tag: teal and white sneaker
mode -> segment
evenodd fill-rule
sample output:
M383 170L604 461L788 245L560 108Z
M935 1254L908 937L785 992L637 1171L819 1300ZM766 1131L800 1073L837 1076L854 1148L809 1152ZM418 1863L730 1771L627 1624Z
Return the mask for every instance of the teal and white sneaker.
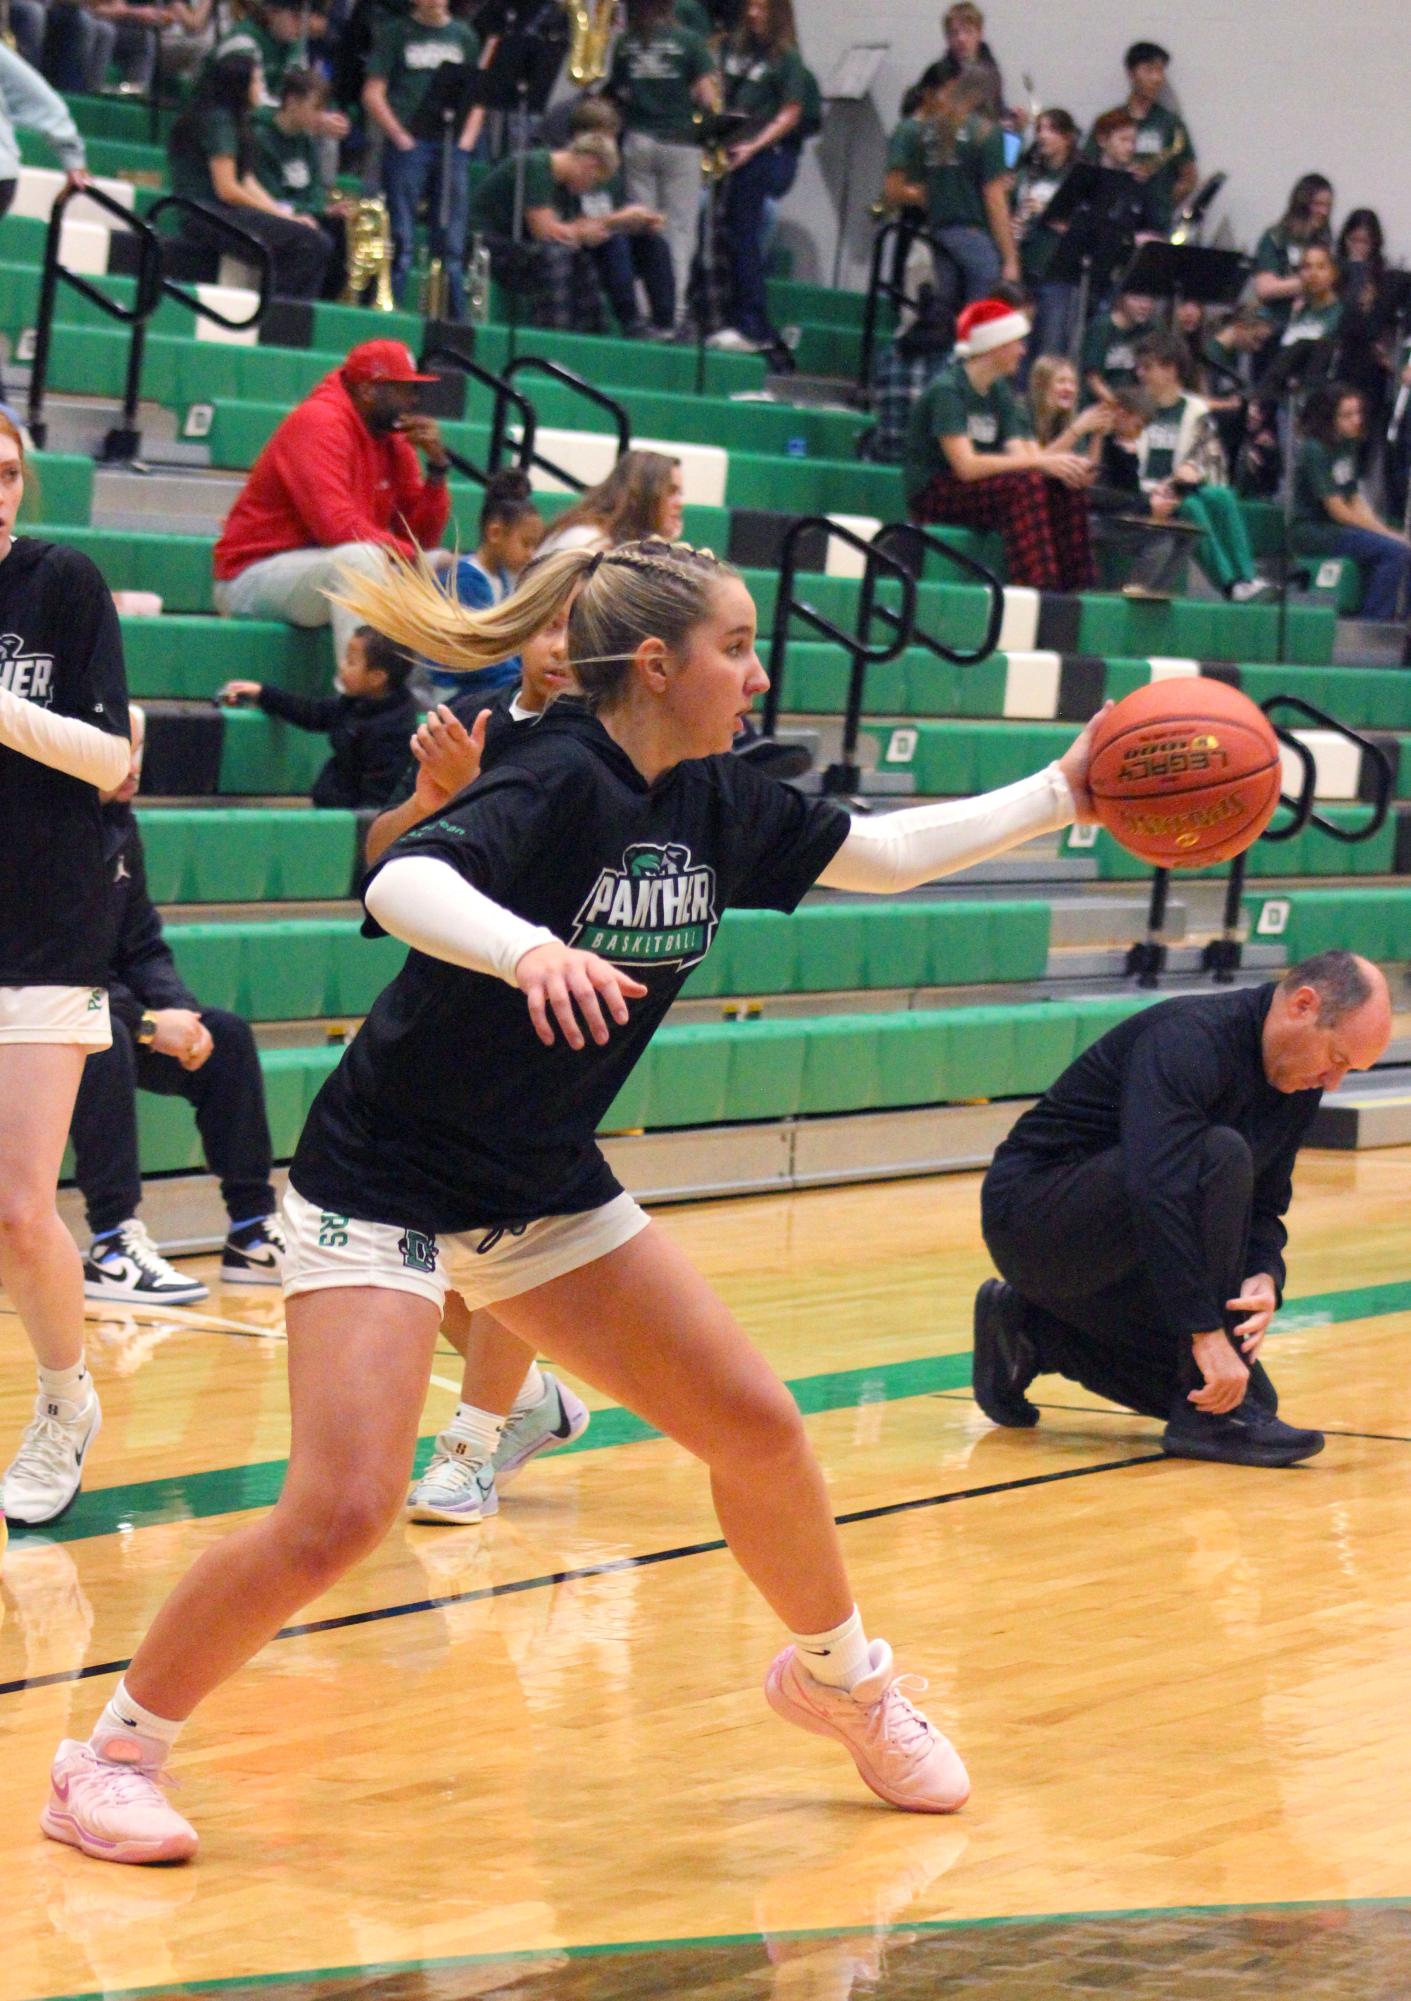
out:
M409 1521L472 1525L499 1512L494 1463L466 1455L465 1443L444 1432L436 1438L436 1449L421 1479L412 1488L404 1508Z
M496 1482L502 1487L507 1485L533 1456L564 1446L582 1435L588 1427L591 1416L585 1403L546 1369L543 1373L544 1395L530 1410L508 1421L491 1464Z

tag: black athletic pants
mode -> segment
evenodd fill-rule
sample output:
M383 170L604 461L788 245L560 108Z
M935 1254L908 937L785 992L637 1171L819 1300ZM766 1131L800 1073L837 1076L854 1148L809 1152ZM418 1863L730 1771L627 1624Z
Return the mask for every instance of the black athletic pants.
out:
M86 1061L71 1128L77 1182L84 1196L90 1228L96 1236L135 1216L141 1199L136 1090L183 1097L193 1105L207 1163L218 1178L228 1214L233 1223L273 1213L277 1205L271 1184L272 1148L258 1056L250 1026L240 1017L220 1009L202 1009L201 1020L213 1038L213 1053L197 1071L187 1072L176 1059L137 1046L127 1025L113 1018L111 1048L91 1054Z
M1144 1262L1126 1191L1120 1154L1115 1148L1085 1160L1024 1167L1005 1161L987 1177L981 1196L984 1237L997 1268L1030 1307L1024 1325L1040 1353L1042 1371L1062 1374L1107 1399L1166 1421L1177 1401L1201 1380L1188 1339L1167 1333ZM1235 1130L1216 1126L1204 1136L1197 1204L1206 1264L1227 1331L1239 1316L1223 1313L1224 1302L1239 1295L1246 1273L1254 1168L1248 1145Z

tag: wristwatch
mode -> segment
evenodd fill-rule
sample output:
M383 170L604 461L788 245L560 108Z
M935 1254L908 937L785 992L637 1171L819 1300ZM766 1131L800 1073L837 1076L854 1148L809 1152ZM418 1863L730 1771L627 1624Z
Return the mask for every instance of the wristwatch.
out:
M134 1039L140 1047L149 1048L153 1045L158 1029L158 1024L154 1014L144 1010L140 1016Z
M435 483L446 479L449 471L449 461L428 463L425 476L427 483Z

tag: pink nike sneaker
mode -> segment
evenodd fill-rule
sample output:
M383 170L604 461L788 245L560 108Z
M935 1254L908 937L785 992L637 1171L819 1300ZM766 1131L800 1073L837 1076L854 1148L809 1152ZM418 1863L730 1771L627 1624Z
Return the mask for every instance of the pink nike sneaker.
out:
M874 1640L870 1647L871 1672L848 1692L820 1683L800 1665L794 1646L786 1647L773 1661L765 1682L766 1698L778 1715L818 1735L834 1738L845 1746L869 1788L887 1803L914 1812L949 1813L963 1807L970 1793L970 1781L958 1753L914 1705L905 1691L908 1683L920 1692L926 1685L922 1679L894 1676L892 1651L885 1641Z
M119 1863L144 1864L185 1860L194 1854L199 1843L195 1830L166 1802L159 1767L142 1753L148 1748L141 1738L118 1738L105 1748L107 1755L100 1757L89 1744L67 1739L60 1743L51 1771L51 1796L40 1818L41 1829L49 1838L75 1846L90 1856Z

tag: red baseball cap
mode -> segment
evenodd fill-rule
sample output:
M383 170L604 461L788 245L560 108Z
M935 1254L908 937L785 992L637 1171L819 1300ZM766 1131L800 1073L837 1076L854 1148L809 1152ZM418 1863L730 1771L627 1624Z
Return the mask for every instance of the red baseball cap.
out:
M373 383L378 382L412 384L432 382L439 379L433 375L418 372L415 360L410 350L404 343L390 339L377 339L358 344L346 356L341 372L347 383Z

